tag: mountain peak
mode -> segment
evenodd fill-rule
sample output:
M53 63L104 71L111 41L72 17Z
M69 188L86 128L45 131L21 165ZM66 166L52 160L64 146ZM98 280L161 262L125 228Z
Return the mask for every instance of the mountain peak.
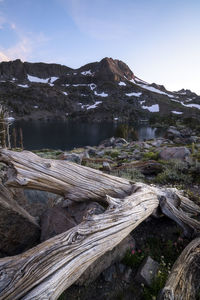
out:
M133 77L135 77L133 73L128 66L123 61L106 57L99 62L99 71L103 73L103 75L107 72L110 79L117 81L123 80L126 79L130 80L135 78Z

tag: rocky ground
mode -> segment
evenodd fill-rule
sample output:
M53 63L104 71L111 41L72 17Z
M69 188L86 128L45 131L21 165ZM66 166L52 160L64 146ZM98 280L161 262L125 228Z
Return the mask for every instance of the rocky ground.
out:
M132 299L155 299L164 284L174 262L189 241L184 237L180 228L171 219L161 216L158 218L150 217L133 231L122 243L101 258L90 268L83 275L76 283L61 295L59 299L65 299L72 300L77 299L86 300L95 299L99 300L108 299L121 299L125 300ZM197 129L191 129L182 125L168 127L165 137L141 142L132 140L128 141L123 138L111 138L104 141L98 146L75 149L70 152L45 150L35 151L38 155L47 158L53 158L67 160L93 168L101 170L106 173L127 178L132 181L141 181L152 184L175 187L181 190L193 201L200 204L200 135ZM37 191L26 191L12 189L15 199L32 215L40 221L41 228L40 241L45 240L54 235L60 233L81 222L88 209L88 205L84 204L79 205L78 210L75 204L69 215L65 202L53 194ZM102 213L105 209L98 204L93 203L92 207L96 213ZM2 178L6 170L2 164ZM1 256L8 255L2 251ZM10 255L16 254L10 251Z

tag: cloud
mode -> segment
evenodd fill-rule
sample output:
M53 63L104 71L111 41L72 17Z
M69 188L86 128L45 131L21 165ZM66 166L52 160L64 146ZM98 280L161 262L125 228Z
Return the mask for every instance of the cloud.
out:
M4 53L0 52L0 61L9 61L9 57L7 57Z
M129 21L129 18L124 17L124 14L120 14L120 10L114 1L109 1L103 0L99 1L95 0L87 0L83 1L79 0L60 0L62 4L71 16L78 29L85 34L93 38L100 40L120 40L124 37L126 37L133 33L133 27Z
M6 61L13 60L19 58L23 61L32 59L31 58L33 53L37 52L37 49L39 49L41 45L45 44L49 39L43 33L35 34L31 32L25 32L19 28L18 27L15 23L6 21L3 17L1 23L1 17L0 20L0 27L2 23L3 24L9 25L10 29L15 34L17 41L17 42L10 47L4 48L6 47L0 47L0 61ZM3 27L2 25L2 29L3 31Z

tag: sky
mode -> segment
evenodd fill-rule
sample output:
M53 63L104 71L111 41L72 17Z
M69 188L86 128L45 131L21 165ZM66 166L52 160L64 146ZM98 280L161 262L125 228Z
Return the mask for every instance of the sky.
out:
M63 64L75 69L89 62L99 61L105 57L110 57L124 61L138 77L150 83L162 84L170 90L190 89L200 95L200 0L0 0L0 61L14 60L18 58L23 61L55 63Z

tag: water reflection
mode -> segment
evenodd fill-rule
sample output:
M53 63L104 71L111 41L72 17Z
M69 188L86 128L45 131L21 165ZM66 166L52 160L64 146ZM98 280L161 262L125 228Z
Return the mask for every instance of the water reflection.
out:
M20 132L19 131L22 127L24 148L28 150L41 149L47 148L52 149L70 150L75 147L79 147L88 145L92 146L97 145L103 140L107 138L115 135L116 128L119 124L108 122L96 123L76 122L72 121L54 120L49 121L17 121L13 123L12 127L16 128L16 132ZM142 125L135 128L138 133L139 140L149 139L153 138L157 136L157 132L156 128L153 128L146 125Z

